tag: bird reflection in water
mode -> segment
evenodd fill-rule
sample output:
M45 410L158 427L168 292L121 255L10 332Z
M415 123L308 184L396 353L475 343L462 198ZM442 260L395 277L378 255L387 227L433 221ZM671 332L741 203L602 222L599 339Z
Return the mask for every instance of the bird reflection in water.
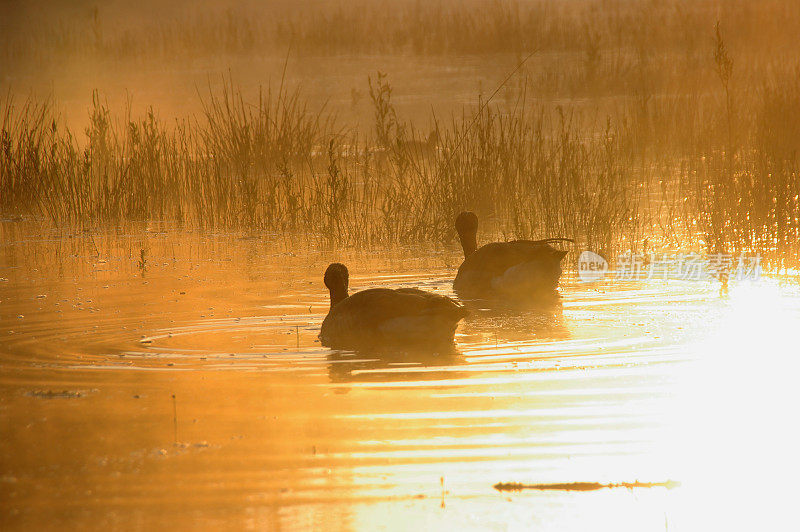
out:
M396 382L412 380L438 380L457 377L459 375L451 368L465 363L464 358L453 345L436 348L398 349L389 349L362 351L334 351L327 357L330 382L338 383L365 382Z
M556 295L546 300L532 301L525 304L499 304L495 301L479 300L469 300L463 302L469 313L459 330L459 341L472 343L511 342L521 342L536 339L565 339L570 337L570 333L564 322L562 302L560 296Z

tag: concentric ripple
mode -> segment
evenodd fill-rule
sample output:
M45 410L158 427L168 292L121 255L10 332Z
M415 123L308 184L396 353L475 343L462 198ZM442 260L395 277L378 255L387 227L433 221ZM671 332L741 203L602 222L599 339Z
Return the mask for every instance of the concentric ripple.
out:
M155 263L139 272L133 259L112 271L106 264L136 252L110 249L108 259L73 257L62 278L57 272L66 266L2 268L0 350L3 425L9 435L0 445L3 462L4 509L16 511L15 523L32 527L62 516L71 524L134 519L150 525L180 525L180 516L209 526L222 521L241 527L292 528L313 522L325 527L344 522L425 528L433 522L459 523L467 528L525 520L535 510L538 521L561 529L610 528L617 530L663 530L665 512L673 511L682 490L655 490L633 498L624 494L499 494L491 487L498 482L565 482L690 481L684 438L693 413L686 403L704 388L702 357L721 330L732 343L740 321L756 302L749 286L735 287L723 298L714 284L650 281L585 284L566 276L559 302L532 310L497 309L466 301L472 314L459 325L454 352L355 352L326 350L316 338L329 303L320 278L326 263L342 259L351 264L353 290L376 286L417 287L452 296L451 283L457 252L329 255L318 251L259 254L259 241L246 240L197 251L179 261ZM770 321L800 317L800 299L792 289L775 283L757 293L776 293L765 307L780 309ZM161 237L165 246L188 246L180 237Z

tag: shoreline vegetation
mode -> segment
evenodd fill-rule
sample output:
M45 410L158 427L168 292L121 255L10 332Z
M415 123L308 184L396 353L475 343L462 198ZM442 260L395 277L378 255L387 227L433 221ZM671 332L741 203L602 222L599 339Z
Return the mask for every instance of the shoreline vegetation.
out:
M572 0L568 2L549 0L442 0L431 2L412 0L361 0L345 3L333 1L312 2L298 10L294 2L273 2L267 10L260 1L244 1L231 5L215 2L175 2L167 6L153 0L143 0L134 7L122 3L103 5L91 0L60 2L32 0L25 6L10 6L4 17L9 28L16 27L26 31L11 32L0 46L0 57L8 64L61 62L70 57L116 61L203 58L211 56L237 56L275 53L282 55L290 48L300 54L334 56L344 54L400 54L425 56L523 54L536 50L546 53L580 53L588 63L604 64L625 54L648 55L674 67L683 58L702 63L710 23L721 20L732 40L731 45L761 62L764 52L774 56L778 50L790 57L796 48L796 29L800 23L800 6L783 0L762 0L755 5L748 0Z
M783 27L800 27L800 5L769 1L755 9L739 1L675 2L578 2L569 10L546 1L527 4L498 3L484 15L494 24L477 25L481 2L442 5L406 4L391 10L321 10L306 18L279 20L291 35L264 29L262 34L301 53L313 49L314 38L330 44L329 53L356 53L391 16L394 37L377 41L375 50L404 50L408 53L519 53L521 59L536 48L535 59L550 51L573 53L565 68L524 65L494 93L478 95L477 104L451 116L437 116L433 109L424 129L398 115L393 101L391 74L373 73L366 84L374 115L372 127L359 129L303 96L302 87L268 87L254 100L246 98L234 78L202 95L202 113L169 122L158 118L157 108L137 117L129 109L114 110L95 92L84 132L65 127L54 102L33 97L20 100L10 91L0 99L0 215L29 217L56 227L90 229L144 221L162 221L193 230L300 233L321 244L358 247L453 240L453 216L466 208L488 222L486 232L504 238L568 237L604 256L669 248L714 253L760 253L765 269L779 271L800 266L800 64L786 29L771 31L766 16L781 16ZM109 32L98 13L92 26L63 25L59 37L45 26L36 38L20 36L1 46L7 58L59 50L59 54L147 57L181 44L190 53L206 53L196 39L219 51L225 38L192 22L185 25L187 34L164 30L142 40L125 31ZM241 35L225 53L238 53L246 41L260 51L259 22L233 16L217 33ZM475 25L475 50L453 36ZM567 95L577 86L596 91L578 104ZM356 24L347 41L333 31L346 24ZM416 47L413 35L431 42ZM562 98L542 98L543 93L559 94ZM593 101L602 112L588 112Z

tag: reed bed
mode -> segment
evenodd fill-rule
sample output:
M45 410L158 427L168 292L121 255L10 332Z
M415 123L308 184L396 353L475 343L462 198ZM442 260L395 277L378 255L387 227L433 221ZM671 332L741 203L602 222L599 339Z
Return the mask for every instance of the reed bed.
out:
M172 122L160 120L155 109L136 117L128 109L116 113L95 93L84 133L78 134L63 125L52 101L29 98L19 103L11 92L0 102L0 209L3 214L33 217L59 227L97 228L157 220L206 231L243 231L263 235L301 235L321 244L363 246L453 241L452 218L463 208L477 211L487 236L530 238L553 236L576 238L579 246L611 256L623 251L670 248L718 253L760 253L770 268L796 268L800 262L800 70L785 29L800 24L800 11L794 3L769 1L752 10L736 0L662 3L604 2L602 11L590 0L562 8L550 2L492 4L468 51L456 35L477 22L479 2L431 5L415 3L384 10L374 3L360 11L347 8L312 13L301 21L278 18L275 24L296 24L285 32L270 32L276 43L310 51L324 41L329 51L354 51L375 36L374 49L412 49L414 53L520 53L531 48L572 51L568 55L540 53L495 93L479 96L477 104L452 117L429 116L435 133L404 120L395 110L389 78L380 72L368 80L375 125L367 131L344 125L323 107L312 107L299 90L266 88L251 102L231 79L203 96L202 113ZM143 40L131 37L132 47L169 49L173 38L192 51L207 34L190 22L183 27L195 37L156 33ZM114 48L114 38L97 26L94 32L96 49L124 55L127 45ZM227 23L258 49L259 18L242 30L233 12ZM84 33L65 28L66 54L72 41ZM346 42L334 32L347 23L354 26ZM724 14L724 24L708 25L710 11ZM43 51L51 46L46 28L37 34ZM784 26L774 29L766 19L779 14ZM373 35L378 26L392 29L380 38ZM555 102L540 95L549 90L561 98ZM661 21L656 29L648 17L656 13ZM436 45L413 45L422 36Z
M396 117L386 76L373 79L374 131L358 132L341 128L324 110L311 111L298 91L264 91L256 103L247 104L233 82L204 98L204 115L165 125L152 110L141 117L115 116L96 94L84 138L61 126L49 102L28 100L18 106L10 95L2 104L0 143L0 207L5 214L32 216L58 227L97 228L146 221L166 221L185 228L273 235L301 235L319 244L364 246L453 241L452 219L462 208L477 211L488 235L528 238L555 236L577 238L579 245L611 256L622 251L643 251L647 245L676 246L716 253L759 252L774 268L796 267L800 240L800 181L798 173L798 125L800 121L800 85L794 76L764 80L759 90L716 98L681 100L684 111L676 116L677 102L657 99L642 107L636 102L600 127L589 127L576 110L550 109L521 97L512 108L481 100L475 110L436 123L439 139L435 146L423 141L424 134ZM684 127L680 142L675 132Z
M140 119L113 117L107 106L95 95L84 143L59 123L48 103L28 101L18 108L10 97L3 105L1 186L3 212L44 217L56 226L98 227L146 220L168 220L183 226L212 230L234 230L302 234L330 244L367 245L447 240L453 236L452 220L460 209L474 209L487 223L487 229L523 236L549 235L582 236L588 243L606 248L619 241L619 232L635 243L635 197L625 194L632 177L617 152L610 131L595 144L582 141L572 119L564 114L553 116L521 100L518 112L504 113L486 104L477 112L440 125L441 138L435 147L414 141L414 126L400 124L394 117L388 81L379 77L374 92L377 134L343 133L328 116L308 111L297 92L266 91L256 104L246 105L233 83L207 97L203 118L182 121L170 127L160 122L152 110Z
M121 60L131 57L152 60L164 57L183 59L213 55L235 55L287 50L290 46L300 52L314 54L406 53L418 55L524 53L537 49L546 52L580 52L587 63L602 63L609 50L629 50L639 55L661 55L668 49L691 59L704 52L709 22L720 18L731 34L733 47L757 54L766 47L792 47L800 22L800 6L783 0L675 0L657 1L601 0L525 0L441 0L436 2L368 0L344 3L319 1L296 11L292 2L276 2L266 10L261 2L241 2L231 5L208 2L176 2L170 8L147 0L141 5L153 16L143 17L134 7L107 7L92 0L62 3L31 1L25 9L10 5L4 14L10 31L16 26L24 31L10 32L0 45L3 59L9 62L51 61L69 56Z

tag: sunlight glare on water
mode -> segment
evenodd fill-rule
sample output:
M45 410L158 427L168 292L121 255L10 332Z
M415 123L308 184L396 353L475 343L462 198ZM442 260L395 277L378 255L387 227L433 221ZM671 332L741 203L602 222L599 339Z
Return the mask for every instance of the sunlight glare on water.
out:
M3 513L11 524L35 526L44 522L178 524L188 519L210 528L221 521L238 528L427 529L433 528L587 530L694 530L699 522L746 530L747 516L768 507L777 523L789 508L796 440L785 406L796 403L794 329L800 315L797 288L770 279L734 285L725 297L713 283L648 281L584 284L567 274L558 305L524 311L493 310L477 305L457 330L457 353L354 353L324 349L315 339L329 302L320 275L329 261L342 260L351 264L353 288L414 286L449 295L458 251L422 249L366 253L284 249L248 239L165 234L102 238L90 246L56 240L9 239L2 249L2 411ZM681 481L679 488L498 492L495 483L662 482ZM138 266L141 245L150 249L144 270Z
M792 410L800 398L796 383L800 362L797 357L797 325L800 321L800 307L797 287L769 279L762 279L757 283L744 283L734 289L708 316L709 324L708 333L687 346L694 362L683 368L675 408L678 430L666 444L680 450L676 465L680 468L686 494L686 523L742 530L764 527L781 531L791 519L798 468L797 448L800 443Z

